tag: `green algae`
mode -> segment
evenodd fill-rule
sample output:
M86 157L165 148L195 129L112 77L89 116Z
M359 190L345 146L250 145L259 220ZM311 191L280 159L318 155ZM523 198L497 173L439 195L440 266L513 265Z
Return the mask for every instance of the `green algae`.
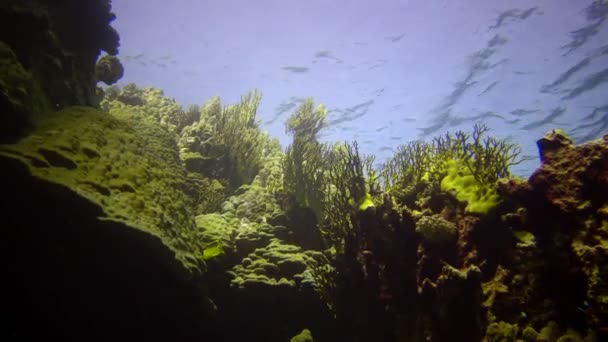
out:
M114 116L86 107L71 107L39 118L33 132L16 144L0 146L0 155L18 159L28 166L32 175L65 186L102 208L105 215L98 219L123 222L129 226L160 238L167 247L172 250L185 267L193 272L198 272L200 266L194 256L201 248L196 242L194 221L190 213L192 201L183 191L186 172L181 168L172 136L155 125L139 119L127 110Z

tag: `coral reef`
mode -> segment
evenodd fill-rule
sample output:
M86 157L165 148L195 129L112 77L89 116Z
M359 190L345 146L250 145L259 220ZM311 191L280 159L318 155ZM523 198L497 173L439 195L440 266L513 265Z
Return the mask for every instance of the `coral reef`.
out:
M170 136L151 123L143 121L127 112L114 116L84 107L72 107L41 118L36 124L36 130L17 144L1 146L0 152L4 157L15 158L26 164L33 176L63 185L72 189L84 198L102 207L104 212L103 219L124 223L162 239L174 252L183 265L192 272L200 272L198 263L193 255L197 250L194 219L187 214L192 204L191 199L178 189L184 188L185 172L180 168L174 143Z
M607 246L606 230L608 226L605 213L608 200L608 139L604 138L575 146L562 130L552 130L537 142L542 160L542 166L534 172L527 182L507 180L498 184L499 192L522 206L518 228L533 235L536 247L544 262L536 267L541 276L540 280L544 284L553 283L552 290L544 295L551 297L556 304L554 317L547 318L554 319L561 327L565 320L580 331L585 327L606 334L608 314L608 270L605 266ZM547 289L536 288L541 292Z
M213 304L205 294L200 282L205 265L200 257L203 246L198 242L193 218L189 213L193 204L185 191L185 172L180 165L174 140L153 122L143 120L127 112L114 116L86 107L70 107L58 112L40 117L35 124L35 130L16 144L0 145L0 162L3 173L2 185L4 192L0 201L6 230L2 253L3 260L14 260L4 267L11 279L5 283L14 298L6 303L3 309L11 312L4 334L30 339L58 336L70 340L107 340L134 339L159 340L197 336L204 339L205 322L213 311ZM158 323L150 327L150 320Z
M331 322L329 310L317 295L315 278L312 270L317 260L323 260L322 254L317 251L303 249L298 234L274 197L271 184L262 182L262 177L257 177L251 185L243 185L223 203L219 212L196 216L200 242L205 244L220 240L225 253L209 263L208 279L212 296L218 307L217 319L214 324L217 328L217 335L232 340L251 338L262 340L285 340L297 333L297 329L303 325L319 329L321 337L331 336L333 330L327 325ZM245 329L231 332L227 335L225 331L234 319L244 322ZM316 228L313 224L305 228L309 236ZM264 328L268 323L281 329Z
M114 20L109 1L5 1L0 7L0 166L6 176L1 181L6 195L0 198L5 234L1 260L13 261L4 265L10 297L3 307L9 328L1 332L3 338L41 339L51 337L67 340L208 340L313 341L311 331L321 341L592 341L608 339L608 137L576 146L563 130L552 130L537 142L542 166L527 180L512 178L509 168L519 162L520 148L507 140L489 136L487 126L477 123L470 133L461 131L403 145L378 171L373 168L374 157L361 154L357 142L321 143L318 136L327 125L327 109L307 98L287 120L286 130L294 139L285 151L261 129L256 115L262 95L254 90L232 105L223 105L218 97L186 110L159 89L109 86L102 93L96 82L114 84L125 71L117 58L119 35L108 25Z

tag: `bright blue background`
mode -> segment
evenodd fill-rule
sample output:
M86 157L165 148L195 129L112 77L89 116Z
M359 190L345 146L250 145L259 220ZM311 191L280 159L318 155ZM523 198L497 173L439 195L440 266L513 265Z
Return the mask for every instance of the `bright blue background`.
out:
M561 126L579 142L608 134L608 0L597 0L594 13L587 13L593 0L400 0L355 1L351 0L201 0L113 0L113 9L118 18L113 24L121 36L120 58L127 69L120 85L131 82L160 88L183 105L200 104L218 94L224 104L233 103L254 87L262 91L263 97L258 114L263 126L285 146L291 141L284 131L284 120L301 98L311 96L330 109L329 120L332 124L323 135L325 140L358 140L364 152L376 154L378 162L390 156L398 145L410 140L426 139L449 130L470 130L483 113L492 113L484 120L494 135L511 138L521 144L530 160L515 168L517 175L528 175L538 164L535 141L548 130ZM576 90L586 84L594 84L588 89Z

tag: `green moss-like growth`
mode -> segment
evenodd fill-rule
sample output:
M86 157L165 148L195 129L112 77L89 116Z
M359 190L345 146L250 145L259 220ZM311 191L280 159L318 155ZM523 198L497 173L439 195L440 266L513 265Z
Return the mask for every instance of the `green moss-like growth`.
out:
M482 306L486 308L492 308L497 297L503 296L509 292L509 288L506 284L509 273L504 267L498 266L492 279L486 282L482 283L482 292L484 299Z
M287 244L277 239L272 239L268 245L262 248L257 249L247 257L242 260L241 264L235 266L230 272L234 277L231 282L232 286L243 288L262 285L268 286L291 287L304 283L315 283L307 269L307 265L314 262L315 258L320 257L321 253L313 251L304 251L298 246Z
M12 49L0 40L0 126L3 130L0 134L0 141L5 140L5 136L12 139L14 134L17 137L21 130L29 121L30 114L34 112L42 111L49 107L44 96L38 89L31 74L24 69Z
M100 104L102 109L111 113L115 113L129 111L143 117L150 119L159 123L161 127L170 132L179 133L186 126L192 124L192 122L178 103L172 98L165 97L162 90L150 87L146 88L139 88L133 83L125 85L122 89L115 87L109 87L106 91L106 95Z
M535 236L531 233L527 231L519 230L513 230L512 233L517 242L517 246L520 247L530 247L535 245L536 241Z
M161 239L183 265L192 272L198 272L200 264L194 256L201 251L195 235L196 230L191 212L193 204L191 198L181 190L185 188L186 175L179 162L176 145L171 135L158 128L156 124L127 111L110 115L90 108L72 107L39 119L32 134L13 145L1 145L0 151L2 155L20 160L27 165L34 176L63 185L101 207L105 214L101 219L121 222Z
M193 105L186 111L172 99L164 96L161 90L153 88L139 88L132 83L121 88L109 87L100 106L111 114L127 110L138 114L144 118L155 121L168 132L175 136L179 144L179 155L185 167L189 172L199 174L209 182L216 179L224 186L227 193L236 189L241 185L251 183L260 170L270 154L276 155L278 144L261 131L256 116L261 94L255 91L244 96L239 103L223 107L218 97L212 98L201 108ZM275 185L280 179L265 180ZM275 174L274 178L281 178Z
M525 327L522 333L522 339L526 342L536 342L538 337L538 332L533 328L534 327L529 326Z
M492 323L487 327L485 341L490 342L515 342L517 337L518 331L518 326L515 324L511 324L502 321L498 322Z
M456 225L452 222L446 220L439 215L433 215L431 216L424 216L420 218L416 224L416 231L422 238L425 243L432 245L443 245L455 241L457 234Z
M467 202L466 210L471 213L486 214L489 210L497 205L500 199L495 189L488 184L484 184L479 182L470 170L467 169L463 161L459 160L452 160L447 163L447 173L441 182L441 190L447 192L452 190L459 201Z
M206 245L211 244L215 241L222 241L224 246L231 248L231 237L237 228L232 226L227 218L218 213L210 213L196 216L196 225L201 232L199 235L202 243Z
M456 190L455 194L459 200L468 202L467 211L473 213L484 214L498 203L498 197L494 189L494 185L499 178L510 176L509 167L520 162L519 156L520 152L519 147L505 139L499 139L485 135L489 130L484 124L476 124L471 135L461 131L446 134L442 136L435 137L431 143L420 141L413 142L400 146L398 152L384 164L381 175L385 190L392 194L402 203L410 207L419 206L427 200L428 192L435 188L440 186L442 191L452 189Z
M480 185L494 185L497 180L501 178L510 176L509 166L518 164L521 160L519 157L521 150L516 144L510 142L506 139L499 139L485 134L489 131L488 127L482 124L476 124L471 135L459 130L453 135L449 133L442 137L436 137L433 142L436 155L436 159L431 171L441 173L451 166L449 162L456 159ZM447 161L448 165L441 165Z
M286 239L292 236L285 226L270 224L278 217L284 216L283 212L270 190L256 181L251 185L245 185L238 189L235 195L231 196L221 204L219 212L200 215L196 216L196 223L198 230L198 237L200 242L206 245L211 244L215 241L221 241L225 252L230 255L235 255L237 259L241 259L256 249L266 246L273 238L280 237Z
M290 342L313 342L313 338L310 330L308 329L303 329L301 333L295 336L290 339Z
M209 245L204 248L203 253L201 257L204 260L210 260L214 258L219 256L223 251L223 246L221 241L220 240L216 240L216 241Z

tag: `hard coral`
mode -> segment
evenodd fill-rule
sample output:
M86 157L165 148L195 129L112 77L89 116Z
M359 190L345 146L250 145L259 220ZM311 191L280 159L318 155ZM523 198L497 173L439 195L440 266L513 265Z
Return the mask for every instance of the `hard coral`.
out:
M542 194L547 201L565 213L592 212L607 204L608 184L608 137L576 146L572 145L569 140L554 130L537 142L543 158L543 163L539 169L533 173L529 180L530 186L536 191Z
M117 82L122 77L124 73L124 69L119 59L115 56L105 55L98 60L95 69L95 75L98 81L101 81L108 85L111 85Z
M442 245L454 241L457 235L456 225L455 224L444 219L439 215L433 215L431 216L424 216L420 218L416 224L416 231L422 238L425 243L432 245Z
M603 332L608 328L605 323L608 316L608 266L608 222L606 212L608 205L608 137L575 146L572 142L562 131L555 130L546 134L538 143L543 162L540 168L535 171L526 183L519 181L505 181L500 183L498 188L501 194L514 200L525 207L526 219L521 222L523 230L534 232L535 242L532 246L543 255L543 262L538 266L545 270L540 277L540 281L564 280L560 291L552 295L551 301L560 304L554 310L560 307L575 306L582 301L588 304L576 315L563 312L559 314L570 315L570 319L584 321L587 327ZM522 245L518 244L521 251Z

